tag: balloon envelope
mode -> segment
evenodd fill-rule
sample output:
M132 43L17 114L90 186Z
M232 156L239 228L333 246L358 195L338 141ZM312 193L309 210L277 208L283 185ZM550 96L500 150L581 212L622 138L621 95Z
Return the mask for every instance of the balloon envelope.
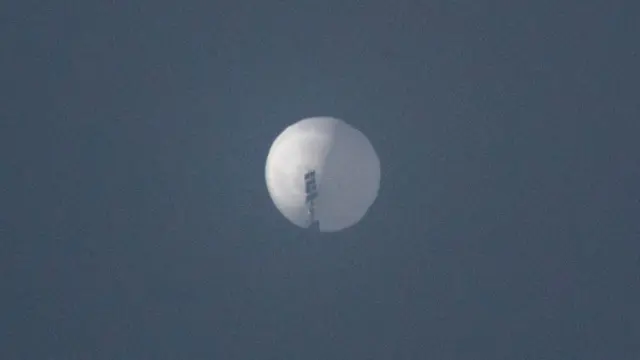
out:
M267 187L274 204L285 217L298 226L309 227L309 209L305 184L305 174L314 170L317 187L317 196L314 201L314 216L320 230L326 232L337 231L352 226L362 219L377 196L380 180L380 164L377 154L368 139L358 130L338 119L329 117L314 117L301 120L285 129L275 140L270 149L267 159L265 173Z

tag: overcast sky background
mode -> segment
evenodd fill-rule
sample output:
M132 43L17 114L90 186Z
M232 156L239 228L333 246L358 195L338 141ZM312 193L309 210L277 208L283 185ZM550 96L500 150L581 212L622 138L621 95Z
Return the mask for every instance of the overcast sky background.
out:
M7 1L0 5L0 305L0 359L75 359L427 359L640 360L640 86L639 5L633 1L397 1L24 1ZM285 127L303 117L329 115L342 118L366 134L379 154L383 174L378 199L360 224L340 233L309 235L287 221L271 203L264 181L264 164L270 144Z

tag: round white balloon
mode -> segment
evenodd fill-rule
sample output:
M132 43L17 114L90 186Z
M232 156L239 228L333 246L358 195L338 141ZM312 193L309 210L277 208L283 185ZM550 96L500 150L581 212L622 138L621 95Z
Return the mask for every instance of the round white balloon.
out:
M265 173L267 187L274 204L285 217L298 226L309 227L309 210L304 176L310 171L314 171L317 187L317 197L314 201L314 215L320 230L326 232L337 231L351 226L359 222L376 199L380 181L380 164L377 154L368 139L358 130L338 119L329 117L314 117L301 120L285 129L275 140L270 149L267 159Z

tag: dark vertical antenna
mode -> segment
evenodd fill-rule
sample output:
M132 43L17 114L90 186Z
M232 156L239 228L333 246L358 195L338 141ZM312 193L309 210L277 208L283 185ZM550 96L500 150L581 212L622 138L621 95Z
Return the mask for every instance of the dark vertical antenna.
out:
M315 170L311 170L304 174L305 187L306 199L305 201L307 205L308 210L309 220L308 218L309 225L313 225L316 220L315 217L315 200L318 196L316 179L315 176Z

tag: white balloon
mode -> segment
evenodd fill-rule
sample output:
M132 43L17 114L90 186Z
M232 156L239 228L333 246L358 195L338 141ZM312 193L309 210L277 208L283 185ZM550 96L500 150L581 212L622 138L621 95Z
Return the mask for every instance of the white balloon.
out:
M305 183L305 174L314 170L317 187L317 196L313 202L312 218L318 221L319 231L328 232L337 231L352 226L361 220L375 200L379 189L380 177L380 164L377 154L368 139L358 130L338 119L329 117L314 117L301 120L285 129L275 140L270 149L266 163L265 174L267 187L274 204L285 217L300 227L308 227L310 223L310 210Z

